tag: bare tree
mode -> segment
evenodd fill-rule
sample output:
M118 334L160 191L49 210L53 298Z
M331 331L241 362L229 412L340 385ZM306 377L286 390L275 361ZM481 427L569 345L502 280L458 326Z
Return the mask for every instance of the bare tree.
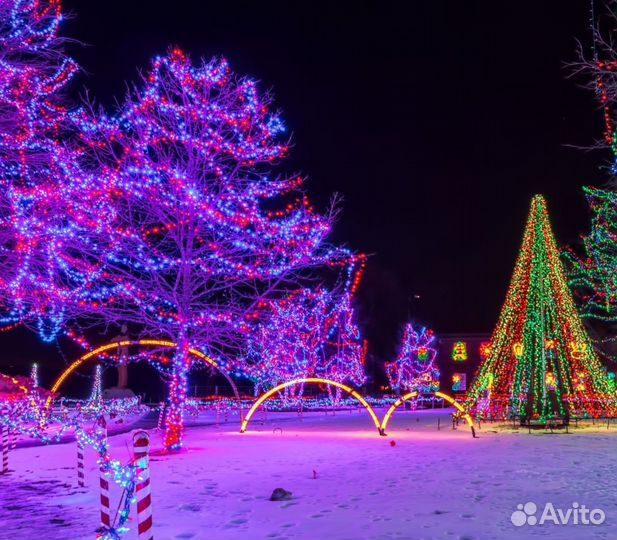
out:
M116 212L113 243L120 248L106 258L105 277L89 288L75 314L101 324L125 321L145 335L168 338L177 342L170 382L166 437L166 447L175 449L181 445L184 402L186 398L190 347L197 347L224 360L239 355L266 300L285 296L302 283L318 281L323 267L344 265L352 258L349 252L325 244L335 212L318 215L300 190L303 180L296 176L281 178L271 176L272 165L287 154L287 141L281 141L283 126L278 114L269 111L270 95L258 96L256 82L233 74L224 60L216 59L194 66L182 51L175 49L166 56L156 58L141 85L133 89L117 118L108 119L98 115L81 118L82 142L88 143L108 188L114 191Z

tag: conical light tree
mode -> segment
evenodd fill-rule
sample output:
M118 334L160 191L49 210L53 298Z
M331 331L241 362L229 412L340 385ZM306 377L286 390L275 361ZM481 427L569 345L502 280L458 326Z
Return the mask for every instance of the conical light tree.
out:
M479 368L468 395L467 406L479 414L486 413L498 416L520 415L545 419L552 416L584 413L596 416L605 414L610 407L614 407L614 397L611 393L608 379L577 313L566 279L559 252L550 226L545 200L541 195L536 195L532 201L521 248L504 304L485 359Z

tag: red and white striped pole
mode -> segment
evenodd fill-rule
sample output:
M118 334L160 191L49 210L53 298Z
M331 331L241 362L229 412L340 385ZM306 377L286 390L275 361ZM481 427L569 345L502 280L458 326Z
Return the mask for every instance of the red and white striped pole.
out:
M109 480L105 473L104 469L101 466L100 471L99 483L100 487L100 515L101 525L105 528L109 529L111 526L110 496L109 487ZM101 416L98 421L97 432L106 442L107 438L107 429L106 422L103 416Z
M157 430L160 431L163 429L165 412L165 402L161 402L159 408L159 413L157 425Z
M77 467L78 487L85 487L84 460L84 449L82 445L81 440L77 437Z
M1 431L1 438L2 460L2 470L1 474L7 474L9 469L8 460L9 445L8 428L6 425L3 425Z
M149 437L146 431L138 431L133 436L133 441L134 461L138 468L138 475L140 478L137 483L135 492L137 508L138 530L138 536L139 540L153 540L152 515L152 507L150 477L149 462Z
M15 430L11 430L10 433L10 449L13 450L16 448L17 438L17 431Z

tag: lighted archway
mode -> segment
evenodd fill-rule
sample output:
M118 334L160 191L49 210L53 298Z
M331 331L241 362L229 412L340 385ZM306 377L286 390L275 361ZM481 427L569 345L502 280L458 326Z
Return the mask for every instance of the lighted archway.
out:
M405 402L417 396L419 391L412 391L399 398L388 410L382 420L380 427L380 434L385 436L386 435L385 431L392 415L397 408ZM472 418L460 404L452 397L442 392L438 391L434 393L435 397L441 398L443 399L455 407L463 416L471 429L473 435L475 438L475 431Z
M297 379L280 384L260 396L250 409L242 422L240 432L244 433L251 418L260 405L268 399L274 394L288 387L299 384L310 383L316 383L327 384L341 389L359 401L363 405L370 415L378 431L380 431L380 424L375 412L368 402L356 391L352 388L344 384L332 380L321 378L312 377L308 378Z
M102 353L121 347L131 346L150 347L161 347L176 348L177 344L171 341L148 339L143 339L134 341L128 340L111 343L101 346L85 354L70 365L58 378L51 389L51 393L55 394L60 388L69 375L85 362L96 357ZM217 362L197 349L190 348L189 353L218 370L224 376L231 386L240 409L240 415L242 419L242 409L240 396L236 385L229 375L219 366ZM49 412L53 398L49 397L46 402L45 407L45 413Z

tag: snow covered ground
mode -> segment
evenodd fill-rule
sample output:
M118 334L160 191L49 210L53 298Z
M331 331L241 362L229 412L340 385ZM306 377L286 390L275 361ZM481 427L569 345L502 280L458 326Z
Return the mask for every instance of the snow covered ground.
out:
M494 432L492 427L484 426L475 440L464 426L453 432L447 410L417 412L397 411L390 424L388 437L378 437L366 412L305 413L302 418L290 413L268 413L266 424L261 413L256 414L246 434L238 434L237 417L217 427L213 415L199 418L200 426L187 429L185 452L174 455L159 454L161 436L151 431L154 450L151 466L155 539L354 539L359 538L470 539L617 539L617 426L605 427L568 434ZM19 448L11 454L11 474L0 478L0 539L93 539L98 525L97 475L93 453L86 452L87 488L76 488L75 442L47 447ZM603 525L524 525L516 528L511 521L512 512L527 501L536 503L539 516L547 501L566 511L574 502L605 511L606 519ZM126 462L130 456L130 432L111 437L112 455ZM277 502L267 500L277 486L293 492L292 500ZM134 521L126 538L137 538ZM112 492L112 504L117 504L119 492Z

